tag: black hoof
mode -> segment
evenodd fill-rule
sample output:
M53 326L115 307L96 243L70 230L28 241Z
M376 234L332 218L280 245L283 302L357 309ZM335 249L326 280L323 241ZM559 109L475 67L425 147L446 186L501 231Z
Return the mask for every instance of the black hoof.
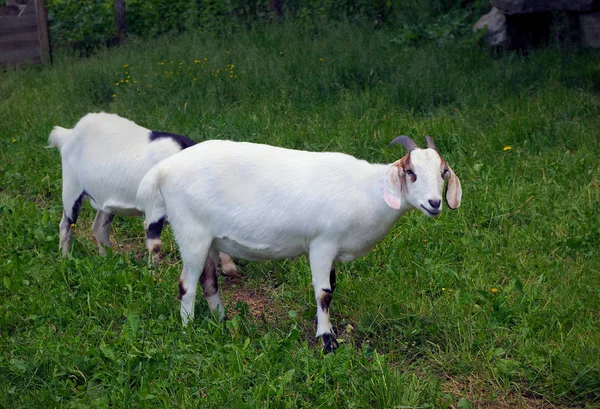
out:
M326 353L334 352L339 346L338 342L332 334L323 334L321 338L322 339L323 347Z

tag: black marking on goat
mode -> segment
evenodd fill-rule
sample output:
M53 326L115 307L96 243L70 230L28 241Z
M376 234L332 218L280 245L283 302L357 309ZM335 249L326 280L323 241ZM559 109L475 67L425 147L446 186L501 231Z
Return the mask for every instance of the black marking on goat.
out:
M151 131L149 135L150 141L154 141L158 139L165 138L170 138L179 145L182 150L187 148L196 144L193 140L181 135L171 133L156 131Z
M87 194L84 190L78 198L73 204L71 216L71 218L66 217L68 218L67 219L70 224L75 224L77 221L79 214L82 202L85 197L91 197Z
M160 238L162 231L165 219L165 215L157 221L152 223L148 226L147 233L147 239L156 239Z
M218 291L217 277L216 270L216 265L212 258L208 257L205 264L203 272L200 278L200 281L203 289L204 297L206 298L216 294Z
M329 306L332 300L331 290L329 289L322 289L326 294L323 295L320 299L320 305L323 312L327 313L329 308Z
M112 221L114 217L114 214L108 213L108 217L106 221L103 223L103 227L110 224Z
M179 282L179 294L178 299L181 300L182 300L182 298L187 292L183 285L183 281L181 279Z
M331 292L335 291L336 285L336 277L335 266L332 266L330 272L330 278Z
M152 251L153 254L159 254L161 250L161 245L159 244L157 244L153 246Z
M322 341L325 352L325 353L329 353L333 352L337 349L339 345L336 339L333 334L328 334L326 333L321 336Z

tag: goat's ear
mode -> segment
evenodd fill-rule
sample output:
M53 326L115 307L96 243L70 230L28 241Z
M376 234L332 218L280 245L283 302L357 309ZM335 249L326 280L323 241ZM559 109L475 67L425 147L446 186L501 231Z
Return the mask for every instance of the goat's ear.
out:
M460 206L461 202L462 195L462 191L461 184L459 179L448 165L448 170L445 174L445 178L447 181L445 195L446 202L448 206L451 210L454 210Z
M402 180L405 176L400 160L390 166L383 181L383 197L387 205L391 208L396 210L400 208L402 200L401 201Z

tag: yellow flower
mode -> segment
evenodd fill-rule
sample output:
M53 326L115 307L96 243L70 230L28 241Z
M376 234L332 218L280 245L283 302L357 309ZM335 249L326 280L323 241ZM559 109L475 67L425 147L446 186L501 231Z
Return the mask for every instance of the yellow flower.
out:
M497 293L499 290L497 288L493 288L491 289L492 293Z
M229 54L229 51L227 49L226 54Z
M123 67L125 68L129 67L129 64L124 64Z
M116 98L116 94L113 94L112 97L115 98Z
M15 138L14 138L12 139L12 143L14 143L18 140Z
M446 291L446 288L442 287L442 291Z
M503 151L507 151L512 150L512 147L507 145L507 147L506 145L503 149Z
M75 227L75 223L73 223L72 222L71 227Z
M426 239L422 240L426 243L428 242L428 239Z

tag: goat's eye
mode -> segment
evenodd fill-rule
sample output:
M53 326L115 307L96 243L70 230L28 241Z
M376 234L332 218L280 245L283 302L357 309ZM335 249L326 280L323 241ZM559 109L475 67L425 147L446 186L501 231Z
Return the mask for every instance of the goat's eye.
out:
M410 176L413 183L415 182L417 178L415 174L412 170L408 169L407 171L406 169L406 174Z

